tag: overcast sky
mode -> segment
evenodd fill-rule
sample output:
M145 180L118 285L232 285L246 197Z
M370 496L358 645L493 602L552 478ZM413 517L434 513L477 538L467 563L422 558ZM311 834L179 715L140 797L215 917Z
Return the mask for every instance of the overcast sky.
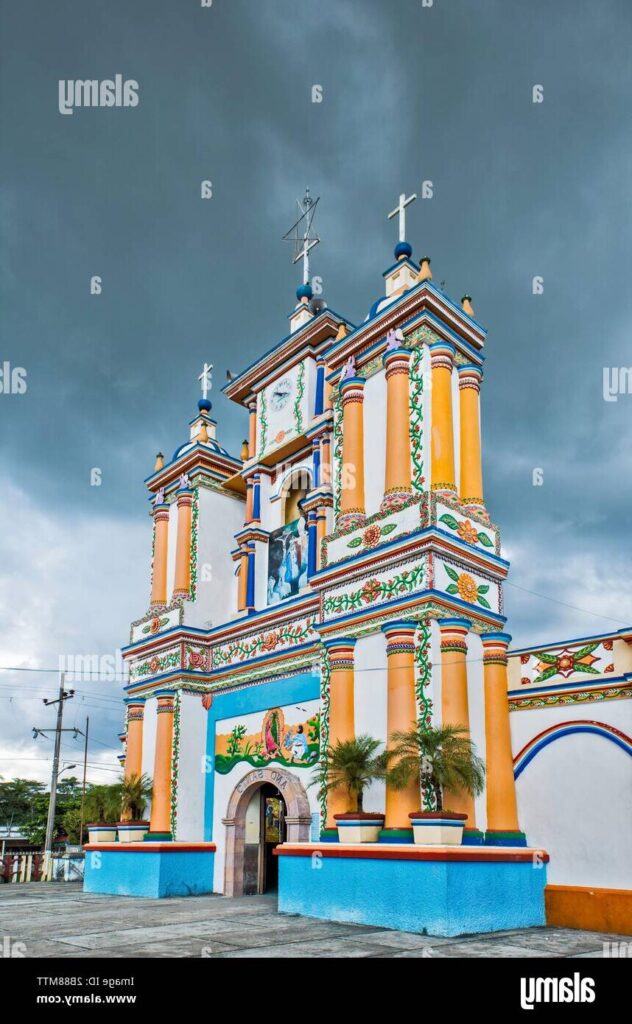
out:
M421 181L432 181L434 196L409 209L409 237L417 257L430 254L435 277L457 301L466 290L489 333L482 399L486 496L513 570L505 592L509 630L519 645L598 633L631 622L629 506L632 493L632 395L604 401L603 369L632 366L630 264L632 9L628 0L436 0L429 8L420 0L216 0L206 9L195 0L0 0L3 58L0 73L2 361L27 370L26 394L0 394L0 664L55 668L59 655L113 655L147 605L150 533L143 483L159 448L169 454L184 438L198 395L197 377L204 359L217 367L213 401L220 441L235 453L247 431L243 414L218 392L228 367L237 371L285 335L299 277L282 240L306 185L320 198L317 228L322 240L312 260L330 306L357 324L382 292L382 272L391 262L396 229L386 216L403 190L420 192ZM48 778L51 742L31 739L31 725L53 725L54 713L40 702L55 687L55 676L2 672L0 676L1 774ZM118 686L85 683L67 710L67 725L93 717L92 779L113 779L122 717ZM118 74L138 82L138 107L58 112L58 80L109 79ZM64 758L76 760L82 742L65 739ZM90 276L102 277L102 295L90 296ZM200 182L212 180L213 199L200 199ZM533 295L532 278L543 277L543 294ZM101 486L89 484L94 467L101 469ZM311 102L314 85L322 86L322 103ZM542 486L533 486L533 469L542 469ZM543 103L532 102L536 85L542 86Z

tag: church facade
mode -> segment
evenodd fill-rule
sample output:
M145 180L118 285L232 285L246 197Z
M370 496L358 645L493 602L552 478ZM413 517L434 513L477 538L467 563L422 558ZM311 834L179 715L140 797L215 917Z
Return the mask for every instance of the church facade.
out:
M175 893L184 857L196 858L207 891L236 895L285 886L305 890L302 855L321 851L340 870L367 870L367 861L341 861L333 814L348 809L343 795L321 796L314 781L321 752L336 740L367 734L387 743L392 732L420 723L466 726L487 769L484 793L451 801L451 808L467 815L462 848L468 871L527 862L531 874L548 872L547 911L551 922L621 931L632 916L629 892L632 630L512 651L502 592L509 568L483 487L480 412L486 334L467 296L456 303L433 281L429 258L416 261L402 231L379 298L358 326L314 299L308 282L299 288L287 335L226 385L224 393L243 408L249 436L237 458L222 448L208 395L208 366L203 370L203 395L183 443L146 480L153 528L148 610L133 623L124 655L129 669L123 761L127 775L146 773L153 779L150 831L115 862L114 876L101 891L140 891L150 849L169 878L158 894ZM371 853L373 866L413 856L410 812L434 809L433 793L371 785L364 810L385 812L384 826ZM466 875L462 899L479 884ZM290 897L284 909L311 910ZM477 930L476 917L460 930ZM493 927L510 926L502 914ZM89 871L86 885L99 888Z

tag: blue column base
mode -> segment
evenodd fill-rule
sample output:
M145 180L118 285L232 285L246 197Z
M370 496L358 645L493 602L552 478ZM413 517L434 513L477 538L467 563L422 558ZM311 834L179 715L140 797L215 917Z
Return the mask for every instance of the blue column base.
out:
M527 839L525 833L517 831L488 831L485 834L484 845L489 846L527 847Z
M355 923L447 937L545 925L546 852L541 851L541 859L536 863L532 851L488 851L483 847L440 848L369 844L362 846L310 844L286 844L277 848L279 859L279 912L347 923ZM319 850L319 870L313 870L312 855Z
M118 844L92 844L85 847L84 892L148 898L164 898L178 896L199 895L213 892L213 880L215 844L209 843L192 844L139 842Z
M320 842L325 843L338 843L339 841L338 833L337 829L327 829L320 832Z
M464 829L462 840L462 845L469 846L480 846L484 844L485 836L483 832L477 829Z
M391 828L389 829L382 829L379 834L378 839L378 843L401 844L414 843L414 834L412 828L408 829L407 828L399 829Z

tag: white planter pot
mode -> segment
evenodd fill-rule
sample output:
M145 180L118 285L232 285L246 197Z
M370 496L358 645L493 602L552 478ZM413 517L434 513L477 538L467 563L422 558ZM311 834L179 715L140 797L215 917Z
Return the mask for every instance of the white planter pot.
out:
M149 829L149 822L120 822L118 825L118 838L120 843L142 842Z
M410 815L414 836L414 844L419 845L461 845L464 829L465 817L416 817Z
M361 817L355 818L350 817L343 819L336 818L339 842L346 844L377 843L380 831L384 828L384 818L375 818L365 819Z
M115 842L117 838L117 826L113 824L100 823L102 824L87 825L89 843L104 843Z

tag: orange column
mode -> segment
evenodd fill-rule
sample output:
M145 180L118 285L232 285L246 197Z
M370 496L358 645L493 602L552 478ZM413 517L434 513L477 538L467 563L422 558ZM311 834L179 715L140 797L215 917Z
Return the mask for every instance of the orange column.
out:
M142 773L142 752L144 712L145 698L128 698L125 702L127 706L127 734L126 745L125 778L135 775L139 777Z
M327 515L325 506L321 506L317 511L317 568L320 569L322 560L321 551L321 543L327 532Z
M395 732L408 732L415 728L418 716L415 689L414 650L414 639L417 626L416 622L391 622L381 627L387 640L388 677L387 682L387 749L392 747L391 735ZM404 790L395 790L386 785L386 804L385 829L410 830L411 826L408 814L419 810L421 800L419 779L411 781ZM393 837L392 841L397 841L397 837Z
M474 512L485 511L483 495L481 441L480 424L480 385L482 378L482 371L476 365L468 365L459 367L460 424L460 488L459 492L462 503Z
M165 503L154 504L153 515L155 527L152 579L151 607L166 605L167 601L167 567L168 553L169 505Z
M431 460L432 490L456 493L455 478L453 413L452 392L452 370L455 351L454 346L446 342L430 344L432 385L431 404L432 417L431 444Z
M507 650L511 637L507 634L498 632L482 634L484 676L486 759L487 819L486 844L497 845L526 845L525 835L519 829L511 742L507 685Z
M403 348L394 348L384 354L383 361L386 370L387 392L386 457L385 474L385 485L383 507L396 507L411 496L411 457L410 434L409 385L409 373L410 351Z
M256 440L257 414L256 416L257 405L256 400L248 404L249 414L249 454L250 458L253 458L257 455Z
M158 690L155 695L157 699L157 722L150 830L151 836L158 834L162 837L171 839L171 797L172 781L171 776L174 709L175 701L174 692L166 690Z
M321 436L321 483L323 487L330 487L332 482L331 461L331 441L329 433Z
M338 741L353 739L355 735L354 691L354 651L356 639L325 639L324 644L328 654L330 670L329 723L329 745L333 746ZM327 828L336 828L334 814L357 809L349 807L349 797L345 790L330 792L328 799Z
M174 591L174 597L188 595L190 590L190 567L191 545L192 510L193 492L189 487L179 488L177 495L177 505L178 513Z
M248 478L246 481L246 502L245 525L249 524L252 520L253 516L253 487L254 487L252 478Z
M351 377L343 380L341 386L343 418L343 440L341 484L340 514L338 518L338 527L344 527L363 524L365 517L364 455L363 404L365 382L363 378Z
M467 619L453 618L439 620L441 639L441 681L442 703L442 724L463 727L469 737L470 731L466 657L467 653L467 635L472 624ZM471 833L476 831L474 798L469 794L459 791L453 791L445 795L445 809L467 814L465 829ZM482 839L482 835L476 832L476 838Z
M246 610L247 596L248 554L247 548L244 544L240 544L240 554L239 558L240 564L240 569L238 579L238 611L242 611Z

